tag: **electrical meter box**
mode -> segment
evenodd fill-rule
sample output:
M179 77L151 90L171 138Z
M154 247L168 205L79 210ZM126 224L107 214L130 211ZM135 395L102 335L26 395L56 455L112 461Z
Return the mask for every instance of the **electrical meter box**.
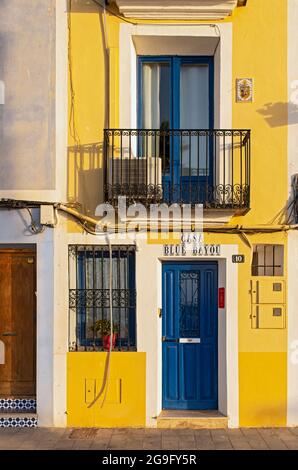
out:
M40 208L40 223L41 225L54 226L55 224L55 216L54 209L52 205L41 205Z
M284 329L286 325L285 324L285 306L281 304L279 305L262 304L260 305L252 305L251 324L253 329Z
M285 280L278 277L261 277L251 280L251 327L254 329L282 329L286 328L286 289Z
M252 304L265 304L285 303L285 281L278 278L270 278L259 279L251 281Z

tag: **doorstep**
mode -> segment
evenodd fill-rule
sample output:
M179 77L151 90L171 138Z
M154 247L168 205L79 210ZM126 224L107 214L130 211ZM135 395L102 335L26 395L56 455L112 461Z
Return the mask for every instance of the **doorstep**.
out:
M184 429L186 428L191 429L222 429L228 427L228 417L223 415L219 411L209 410L163 410L157 418L157 428Z

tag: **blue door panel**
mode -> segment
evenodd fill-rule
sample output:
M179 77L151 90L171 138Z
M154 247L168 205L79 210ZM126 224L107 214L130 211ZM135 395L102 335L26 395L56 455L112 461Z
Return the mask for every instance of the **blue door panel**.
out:
M215 302L216 300L214 296L214 271L210 270L206 270L204 278L204 287L203 291L204 301L204 306L206 313L206 315L204 315L204 335L207 339L207 337L213 337L214 333L215 326L214 322L215 320L214 315L207 313L208 312L213 312L215 308Z
M165 387L167 396L169 401L177 401L179 398L179 363L178 359L179 357L178 344L173 344L165 344L164 349L164 353L165 359L167 363L172 365L174 368L166 370L165 379Z
M165 288L164 296L166 304L166 309L167 313L166 322L167 322L166 326L167 336L170 338L174 338L176 333L175 318L175 298L171 294L174 290L175 272L171 270L164 273L164 290Z
M191 344L187 344L183 345L180 345L180 353L182 357L180 375L182 379L181 382L181 399L189 402L195 402L198 398L198 381L196 380L196 376L199 372L199 352L198 348Z
M162 360L163 380L163 409L218 409L218 345L217 316L218 312L217 297L217 262L188 262L180 263L168 262L163 265L162 305L163 309L162 331L163 339L162 348L163 356ZM186 342L188 338L197 342Z
M213 372L216 366L214 355L214 350L213 345L207 344L209 345L202 345L201 350L201 366L204 379L201 383L200 391L200 395L203 400L212 400L215 394L215 385L214 376Z

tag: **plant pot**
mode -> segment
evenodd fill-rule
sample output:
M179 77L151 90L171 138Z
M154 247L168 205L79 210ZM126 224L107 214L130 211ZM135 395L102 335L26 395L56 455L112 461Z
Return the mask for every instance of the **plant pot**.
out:
M108 351L110 349L110 345L111 335L107 335L103 336L103 346L104 350ZM112 336L112 351L115 347L117 337L117 333L114 333Z

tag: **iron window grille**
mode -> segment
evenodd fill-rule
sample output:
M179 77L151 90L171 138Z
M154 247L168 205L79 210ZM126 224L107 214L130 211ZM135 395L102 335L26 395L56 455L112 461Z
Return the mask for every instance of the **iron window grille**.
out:
M103 350L103 341L99 333L94 330L95 323L99 320L110 320L110 303L109 280L110 258L108 246L78 245L69 245L69 350L74 351L98 351ZM113 325L117 327L117 334L115 350L136 350L136 299L135 276L135 245L112 246L112 286Z
M252 276L283 276L284 254L284 249L283 245L263 244L258 244L253 246L252 272Z

